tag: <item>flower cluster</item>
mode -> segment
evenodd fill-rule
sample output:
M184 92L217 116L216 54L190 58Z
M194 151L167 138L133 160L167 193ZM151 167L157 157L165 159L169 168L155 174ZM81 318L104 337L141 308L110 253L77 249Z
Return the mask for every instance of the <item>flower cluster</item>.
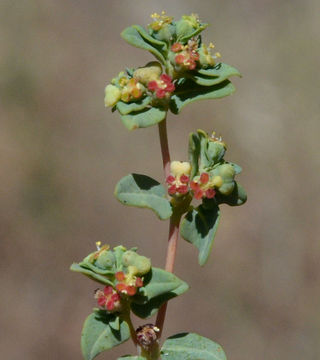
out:
M178 42L173 44L171 48L171 51L177 54L175 57L175 63L184 67L190 70L194 70L196 67L200 57L198 51L197 53L198 48L198 44L196 40L194 38L190 39L186 45L182 45L184 44Z
M120 72L117 78L114 78L111 82L105 89L105 106L113 106L120 100L127 103L133 100L140 99L146 90L144 86L134 78L128 78L124 72Z
M156 97L160 99L164 98L175 90L175 86L172 82L172 80L170 76L166 74L162 74L159 78L158 80L153 80L148 83L148 90L155 92Z
M171 51L176 54L174 58L175 64L189 70L194 70L198 64L201 66L215 66L215 59L221 57L221 53L217 52L212 56L211 51L215 46L211 43L207 46L203 44L199 47L198 42L196 38L191 38L185 46L179 42L174 43L171 47Z
M221 176L214 176L210 177L209 173L203 172L200 176L196 178L190 183L190 187L193 191L194 195L195 198L199 200L205 197L209 199L211 199L215 197L216 192L215 188L217 188L221 186L223 182Z
M97 300L98 305L102 308L108 310L109 312L113 312L120 311L121 309L121 301L120 303L121 298L119 294L114 290L112 286L106 286L103 290L103 291L99 289L95 291L95 297Z
M138 288L142 287L143 285L143 280L139 277L134 276L130 270L130 266L129 268L129 272L130 273L126 274L122 271L116 273L115 275L116 281L117 279L116 289L118 292L129 296L134 296L137 292Z
M172 161L170 165L170 174L167 178L166 181L169 187L168 188L168 193L171 195L176 195L174 194L180 195L178 194L183 195L189 192L189 177L191 169L190 163L188 162Z
M162 11L161 14L155 13L151 14L151 18L155 21L153 23L149 24L149 26L152 30L157 31L161 30L163 27L167 25L172 23L173 19L173 17L171 17L167 16L165 11Z

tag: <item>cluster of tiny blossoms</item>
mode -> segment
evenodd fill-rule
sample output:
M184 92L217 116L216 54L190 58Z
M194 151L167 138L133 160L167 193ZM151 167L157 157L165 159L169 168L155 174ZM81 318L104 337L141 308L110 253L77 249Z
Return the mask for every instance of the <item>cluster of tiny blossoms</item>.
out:
M162 74L158 80L154 80L149 82L148 84L148 88L149 90L154 92L157 98L161 99L165 97L167 94L169 95L175 90L175 86L172 81L172 79L169 75L165 74Z
M112 80L111 84L107 85L105 92L105 105L113 107L120 100L126 103L139 100L149 91L152 94L158 99L162 99L169 96L175 90L175 86L170 76L166 74L157 74L158 69L154 70L151 68L139 68L132 78L128 78L122 71L118 76L118 77ZM139 76L135 77L135 74L140 74L144 71L147 72L148 70L155 73L149 75L144 79ZM151 81L144 81L149 77Z
M202 172L198 180L194 180L190 183L190 187L193 191L194 197L199 200L205 197L209 199L211 199L215 197L216 192L214 188L216 186L221 185L222 179L220 176L214 176L211 180L209 174L205 172Z
M181 65L191 70L195 69L197 64L196 62L199 61L200 56L198 52L197 53L198 47L198 43L194 39L190 39L187 44L188 45L182 45L184 44L178 42L173 44L171 48L171 51L178 54L175 56L175 60L176 64Z
M165 11L162 11L161 14L155 13L151 14L151 18L155 21L153 23L149 24L149 27L154 30L157 31L161 30L162 28L168 24L171 24L173 20L173 17L167 16Z
M168 188L168 192L170 195L181 194L181 195L185 194L189 192L189 186L188 186L190 178L189 177L191 170L191 168L190 163L186 162L174 161L172 161L170 165L170 174L167 178L166 181L169 187Z
M119 294L114 290L112 286L106 286L103 290L97 289L95 292L95 297L99 306L100 307L109 311L110 312L120 311L121 309L121 298Z
M95 292L95 297L99 306L100 307L110 312L116 312L121 311L121 295L133 296L137 293L138 289L143 286L143 280L139 277L133 276L129 271L129 274L126 274L122 271L120 271L115 274L115 278L117 281L115 289L111 286L106 286L103 290L97 289Z
M95 292L95 297L99 306L103 309L107 310L111 312L121 311L121 296L134 296L137 292L139 288L143 286L143 280L139 277L134 276L131 270L130 265L128 269L129 271L127 275L123 271L119 271L115 273L116 284L115 288L111 286L106 286L103 290L97 289Z
M176 53L174 60L176 64L186 68L186 69L193 70L197 67L197 63L209 65L213 66L215 63L215 59L222 56L217 51L212 57L210 50L215 47L211 42L208 47L206 45L202 44L200 48L198 46L198 42L194 37L187 42L186 46L179 42L174 43L171 47L172 52Z
M202 172L201 175L196 177L190 182L190 177L191 167L189 162L172 161L170 167L170 174L167 178L166 181L168 185L168 192L170 196L177 195L184 195L191 191L195 199L199 200L203 198L211 199L215 197L216 193L215 188L219 188L223 183L221 176L214 176L210 177L209 173L205 172Z

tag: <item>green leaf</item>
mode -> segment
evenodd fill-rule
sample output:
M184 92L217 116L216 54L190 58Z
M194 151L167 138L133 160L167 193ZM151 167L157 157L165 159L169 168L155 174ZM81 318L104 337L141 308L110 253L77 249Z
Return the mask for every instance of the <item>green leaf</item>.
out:
M179 37L177 40L178 42L185 43L190 39L194 37L195 37L209 26L209 24L205 23L201 23L199 27L192 32L186 35L187 36Z
M120 359L125 360L146 360L146 358L144 357L138 356L124 355L126 356L122 356L116 360L122 360Z
M198 74L203 76L210 77L219 78L224 80L229 78L231 76L241 76L240 72L235 68L227 64L223 63L219 63L214 66L209 68L203 69L205 68L201 69L198 70Z
M145 128L156 124L160 122L165 119L166 115L166 111L159 108L152 107L148 108L138 111L134 111L126 115L121 115L122 122L128 130L134 130L138 128Z
M152 267L152 270L144 277L144 286L140 289L139 294L134 297L131 306L132 311L138 316L142 318L150 317L156 313L162 304L175 297L182 294L187 291L189 287L188 284L177 277L173 274L161 269Z
M182 109L186 105L195 101L201 100L221 98L229 95L233 93L235 89L232 83L228 79L218 84L211 86L202 86L194 83L192 80L188 79L182 84L177 86L176 90L170 100L170 109L174 114L178 114Z
M112 348L124 342L130 338L130 332L128 324L124 321L120 319L120 325L119 330L115 330L114 326L110 326L116 320L116 315L110 314L100 310L89 315L86 320L83 327L81 341L81 348L85 360L92 360L99 354L104 351Z
M198 207L188 212L183 220L181 224L180 232L182 237L187 241L191 243L198 248L199 252L198 262L202 267L207 261L211 251L213 243L220 217L220 211L217 205L211 208L205 208L202 204Z
M161 355L162 360L195 360L193 359L202 360L227 360L226 356L221 346L209 339L194 333L181 333L170 337L165 341L162 347L161 351Z
M198 172L199 168L198 164L200 152L200 143L199 138L196 133L190 133L189 138L188 153L189 161L191 165L191 170L190 179L191 181Z
M81 273L87 276L93 280L105 285L109 285L113 286L113 281L112 283L109 279L102 275L98 274L91 270L76 263L75 263L71 265L70 270L73 271Z
M135 112L140 111L144 109L149 105L151 101L151 97L148 96L139 101L127 103L122 101L118 101L117 106L116 104L117 109L122 115L126 115L132 112Z
M102 275L112 275L116 272L114 270L106 269L102 269L87 261L83 261L79 263L80 266L87 269L91 270L96 273Z
M130 44L138 48L144 49L150 52L161 62L165 65L165 59L161 52L167 52L167 45L163 42L153 38L148 34L144 28L138 25L134 25L127 28L121 33L122 38L126 40Z
M231 206L239 206L245 203L247 199L247 195L245 190L244 189L239 183L235 182L235 185L233 190L231 194L227 195L224 195L218 192L217 191L216 197L215 197L218 204L226 203L227 204Z
M238 165L234 163L227 161L226 162L226 163L231 164L233 167L235 171L235 174L238 174L242 172L242 168Z
M115 191L115 195L119 201L125 205L143 208L148 208L155 212L161 220L169 219L172 214L171 204L166 198L166 192L163 186L155 180L145 175L135 174L130 174L121 179L116 186Z

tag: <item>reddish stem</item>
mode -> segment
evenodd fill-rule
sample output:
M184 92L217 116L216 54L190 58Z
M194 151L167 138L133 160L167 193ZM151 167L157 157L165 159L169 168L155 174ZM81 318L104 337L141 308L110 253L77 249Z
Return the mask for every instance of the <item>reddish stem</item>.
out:
M181 216L177 216L176 217L174 213L170 219L169 234L167 252L165 270L172 273L174 268L174 264L176 255L177 246L179 235L179 225ZM165 302L159 310L156 321L156 326L160 329L159 335L159 339L161 336L166 315L167 305Z
M179 227L181 215L173 214L170 219L169 231L167 252L165 270L172 273L174 268L175 257L176 257L177 244L179 236ZM170 157L167 134L166 119L159 124L159 133L164 173L166 179L170 174ZM167 304L166 302L159 310L156 321L156 325L160 330L159 337L160 339L166 314Z
M165 179L170 175L170 156L168 143L167 130L166 123L166 119L165 119L158 124L160 143L162 156Z

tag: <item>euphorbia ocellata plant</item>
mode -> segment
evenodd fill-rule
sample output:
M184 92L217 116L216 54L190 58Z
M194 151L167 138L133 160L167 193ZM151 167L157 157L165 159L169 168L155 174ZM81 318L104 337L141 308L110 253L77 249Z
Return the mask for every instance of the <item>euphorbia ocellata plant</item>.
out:
M199 129L189 135L188 161L170 160L167 136L166 120L168 112L178 115L184 106L197 100L221 98L234 92L234 87L229 78L240 73L235 68L219 61L220 53L212 53L214 44L204 45L200 34L209 25L200 21L198 15L183 16L178 22L163 13L151 15L153 21L146 29L135 24L122 32L122 37L131 45L149 51L158 59L138 68L128 68L117 75L105 88L105 105L118 112L126 128L130 130L158 125L164 173L162 184L149 176L140 174L130 174L122 178L115 187L115 196L124 205L150 209L162 220L170 219L166 265L164 270L152 266L151 260L137 252L137 248L128 249L121 245L113 247L96 243L97 248L82 261L71 266L71 270L82 273L102 285L95 291L96 307L86 320L82 329L81 346L84 359L89 360L131 338L137 349L137 354L120 357L129 360L158 359L175 360L182 359L225 360L226 356L220 345L195 333L181 333L171 336L162 343L161 338L168 301L188 290L188 284L173 274L177 243L180 236L198 249L198 260L201 267L205 264L210 254L220 217L220 204L235 206L243 204L246 200L246 193L234 177L241 172L241 167L225 159L227 146L221 138ZM157 314L155 323L144 323L135 328L131 319L132 313L143 320Z

